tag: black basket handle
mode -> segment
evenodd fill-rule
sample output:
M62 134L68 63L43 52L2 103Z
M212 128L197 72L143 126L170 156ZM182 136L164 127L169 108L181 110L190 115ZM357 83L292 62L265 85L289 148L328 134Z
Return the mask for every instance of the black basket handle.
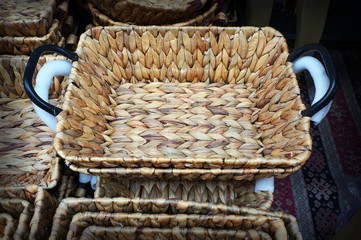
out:
M53 106L42 99L35 91L32 82L34 72L36 68L37 63L41 55L45 53L52 52L58 53L74 61L78 61L78 55L75 53L68 50L55 45L42 45L34 50L31 54L28 62L26 66L23 78L25 92L34 104L35 104L42 109L54 116L58 115L62 111L60 108Z
M311 106L310 108L303 111L302 114L305 116L311 117L322 109L330 103L334 97L336 93L338 85L339 84L335 67L333 63L332 58L328 50L323 46L319 44L313 43L312 44L308 44L296 50L296 51L289 55L287 61L294 62L298 57L302 56L307 53L312 52L317 52L321 55L324 65L326 71L330 81L330 84L326 92L322 98Z

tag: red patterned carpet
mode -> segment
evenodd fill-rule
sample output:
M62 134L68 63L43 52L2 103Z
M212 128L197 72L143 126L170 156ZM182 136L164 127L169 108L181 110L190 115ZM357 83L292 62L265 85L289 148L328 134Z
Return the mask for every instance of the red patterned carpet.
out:
M301 170L284 179L275 179L275 197L272 209L286 211L297 217L302 234L304 239L331 239L337 232L361 206L361 112L360 108L361 98L361 82L358 78L358 71L361 67L361 56L360 52L335 50L331 51L340 81L339 88L330 111L325 119L317 126L312 126L311 133L313 140L313 150L310 158ZM313 92L308 74L299 77L301 88L310 90L303 92L303 98L306 102L308 97L312 96Z

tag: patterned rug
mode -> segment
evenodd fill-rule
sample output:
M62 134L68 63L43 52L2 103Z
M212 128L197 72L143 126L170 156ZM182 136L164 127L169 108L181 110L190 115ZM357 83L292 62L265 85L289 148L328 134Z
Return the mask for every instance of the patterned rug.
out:
M360 108L361 98L361 84L358 80L357 72L361 67L361 62L357 53L351 51L347 52L335 50L331 52L340 80L340 85L332 106L326 118L317 126L311 126L311 133L313 141L312 155L301 170L284 179L275 179L275 197L272 209L285 211L296 216L304 239L331 239L337 232L361 206L361 131L361 112ZM299 83L303 91L302 95L305 102L309 102L309 98L313 96L312 81L307 73L299 77Z

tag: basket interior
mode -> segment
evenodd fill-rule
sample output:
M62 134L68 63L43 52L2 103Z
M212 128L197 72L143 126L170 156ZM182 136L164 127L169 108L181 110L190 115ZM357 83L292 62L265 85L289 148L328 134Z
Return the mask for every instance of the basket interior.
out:
M212 164L244 167L253 160L261 166L292 166L306 160L310 154L311 140L309 133L309 118L301 116L301 110L305 109L301 99L298 85L291 63L287 62L288 53L287 44L281 34L272 28L245 27L241 28L193 27L178 28L174 27L98 27L87 31L81 37L77 51L80 59L74 63L70 78L73 83L69 85L62 107L64 111L58 115L57 133L55 139L55 147L62 157L75 161L81 160L85 166L90 159L104 165L103 160L119 161L122 166L126 161L141 162L152 161L153 165L161 162L182 161L188 163L195 160L206 162L213 160Z

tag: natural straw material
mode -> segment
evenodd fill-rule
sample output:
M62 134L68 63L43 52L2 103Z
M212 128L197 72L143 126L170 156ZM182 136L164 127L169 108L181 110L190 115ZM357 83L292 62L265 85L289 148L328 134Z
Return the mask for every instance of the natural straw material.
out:
M176 23L188 18L191 16L196 15L197 11L201 10L208 0L174 0L170 1L166 0L148 0L144 1L128 0L90 0L99 10L117 21L139 25L162 25Z
M52 147L53 133L39 118L35 112L32 103L27 97L24 90L22 78L23 76L28 57L24 56L0 56L0 106L1 110L0 119L0 183L2 186L23 187L29 185L38 185L45 188L54 188L60 178L60 171L59 160L56 156ZM50 101L55 104L54 99L61 95L62 88L66 86L66 81L62 81L63 78L56 77L50 89ZM34 81L38 71L46 62L58 59L63 59L63 57L45 56L40 58L34 77Z
M200 12L196 15L188 19L185 19L182 21L171 24L166 24L164 25L181 26L205 26L209 24L214 17L218 6L218 1L214 1L208 8L204 8L202 12ZM129 23L113 20L112 18L104 14L100 11L90 2L83 4L84 8L88 10L91 14L93 18L93 22L95 25L102 26L128 26L133 24ZM159 25L161 24L156 24Z
M13 219L11 215L4 213L0 213L0 238L4 240L6 239L7 240L12 239L12 235L13 237L15 230L16 232L17 221L14 219Z
M32 204L25 200L17 198L9 199L1 199L0 197L0 212L9 214L11 217L17 221L16 227L16 231L15 231L13 236L10 236L16 239L27 239L29 238L30 228L30 221L34 213L34 208Z
M278 239L296 239L302 239L298 227L297 221L293 216L280 212L270 212L249 208L241 208L231 205L215 204L187 201L179 201L163 199L111 198L85 199L87 198L70 198L62 200L55 214L50 239L64 239L67 235L69 231L74 232L76 226L85 226L77 224L81 215L94 216L93 218L86 217L90 222L90 224L102 225L109 224L113 225L125 224L125 226L151 226L168 228L174 224L182 228L204 226L215 229L244 230L252 230L250 229L265 231ZM114 216L114 221L110 218Z
M265 232L275 239L287 239L287 232L285 228L284 223L281 219L273 217L261 216L248 216L226 215L218 214L214 215L180 214L161 214L117 213L93 212L85 212L83 213L77 213L72 219L67 236L67 239L78 239L85 228L92 226L106 226L110 227L117 226L128 226L142 228L146 227L157 228L165 228L165 229L178 227L182 229L187 228L209 228L215 232L218 230L255 230ZM201 239L207 239L207 232L201 231L200 234L206 234L199 238Z
M14 37L8 36L0 37L0 54L17 54L17 55L21 54L30 55L33 50L38 47L45 44L56 44L60 41L61 37L61 25L59 21L54 19L51 26L46 34L38 37L38 36L34 37L30 36L23 37L25 36Z
M0 3L0 36L4 36L19 37L27 36L40 37L46 35L51 24L53 20L56 2L55 0L39 0L35 1L21 0L2 0Z
M23 189L17 188L17 189L6 187L0 187L0 212L9 214L13 219L17 219L15 224L16 232L14 236L15 239L46 239L50 236L51 220L57 207L57 202L47 191L39 188L29 188ZM13 240L13 237L9 238Z
M251 230L247 231L239 230L217 230L206 228L197 227L191 228L181 228L177 227L173 228L150 228L128 227L108 227L90 226L84 230L80 238L81 240L90 239L122 239L126 240L137 239L150 239L148 240L157 239L215 239L251 239L268 240L272 239L269 234L259 231Z
M75 84L70 84L61 107L63 110L57 117L58 122L54 145L60 156L79 167L98 168L137 167L180 169L213 169L217 171L235 169L272 169L297 168L305 163L311 152L310 118L300 115L305 108L300 97L300 92L291 62L287 62L288 52L285 40L280 33L271 28L246 27L242 28L194 27L179 28L175 27L95 27L82 35L77 50L80 60L74 63L69 79Z
M158 198L181 200L188 200L200 202L218 203L229 204L246 207L258 208L266 210L271 207L273 199L273 193L269 191L265 191L256 193L254 187L254 182L246 181L205 181L199 180L195 181L183 180L172 180L168 181L160 180L145 180L121 178L107 178L99 177L97 181L97 187L95 193L95 197L104 197L109 198L120 197L153 199Z
M192 180L227 180L231 179L238 180L246 180L250 181L255 179L264 178L275 176L279 178L283 178L300 169L301 166L285 168L261 169L253 168L255 169L202 169L194 168L188 169L166 168L151 168L147 167L127 168L115 167L117 168L98 168L80 167L76 164L66 161L67 164L71 170L86 174L105 177L120 177L134 179L154 179L173 180L177 179L179 180L183 179Z

